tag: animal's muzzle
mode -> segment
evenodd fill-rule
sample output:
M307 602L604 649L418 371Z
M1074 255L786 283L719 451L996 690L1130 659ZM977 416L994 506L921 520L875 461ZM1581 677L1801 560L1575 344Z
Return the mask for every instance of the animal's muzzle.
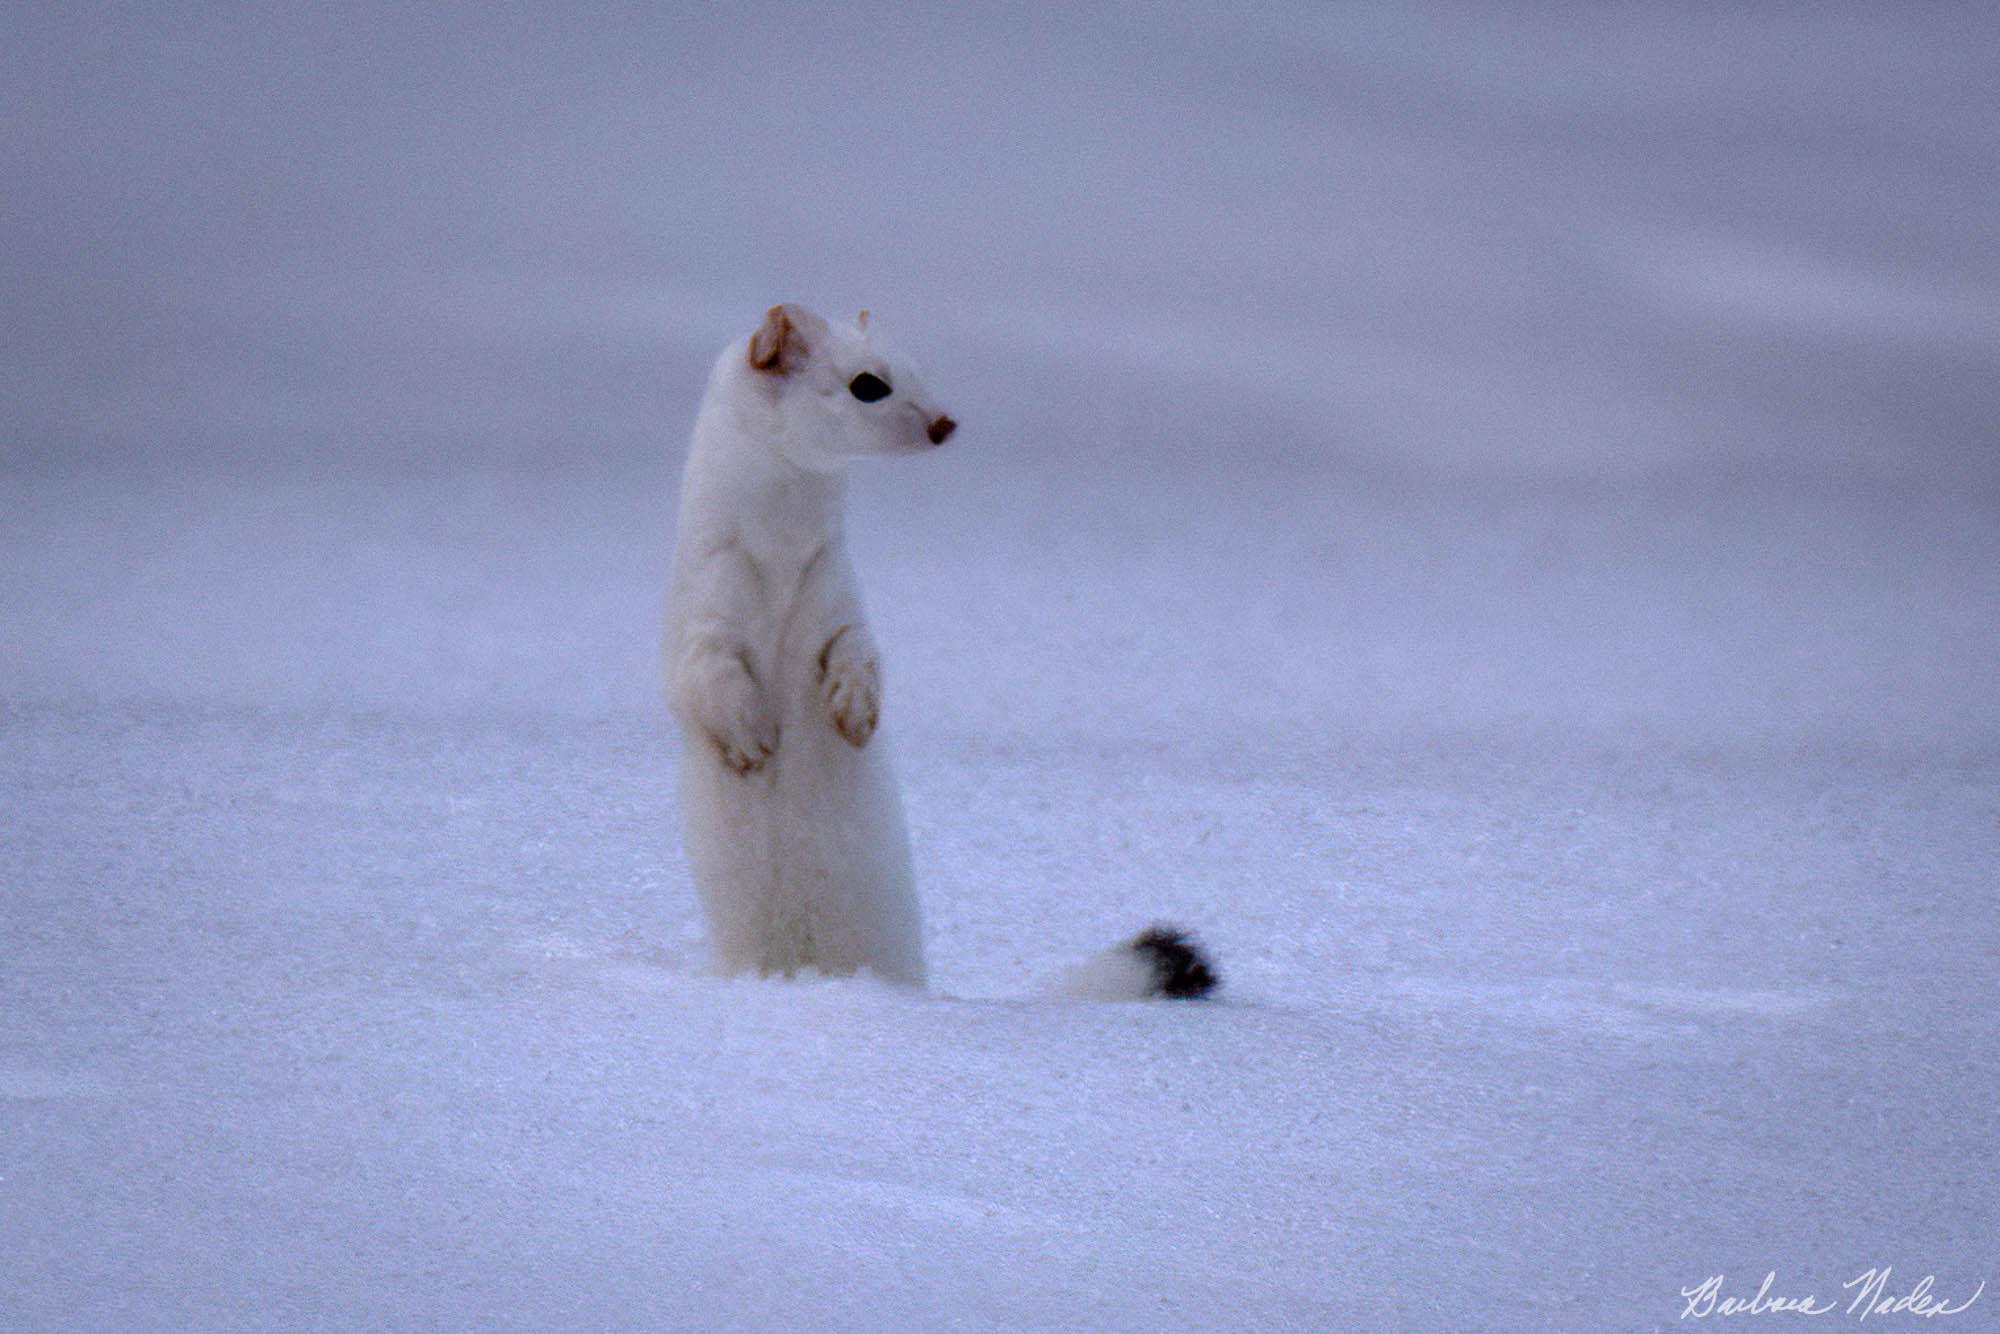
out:
M932 445L942 445L956 428L956 423L948 416L940 415L929 423L926 429L926 434Z

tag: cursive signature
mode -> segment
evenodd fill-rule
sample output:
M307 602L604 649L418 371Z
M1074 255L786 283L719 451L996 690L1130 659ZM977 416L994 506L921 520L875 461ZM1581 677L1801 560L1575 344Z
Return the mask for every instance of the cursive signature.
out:
M1936 1276L1928 1274L1906 1291L1891 1289L1892 1266L1868 1268L1841 1286L1854 1294L1844 1307L1837 1299L1822 1300L1817 1294L1785 1295L1775 1294L1776 1271L1768 1272L1752 1296L1727 1296L1723 1294L1724 1275L1711 1275L1697 1285L1679 1290L1685 1303L1680 1319L1783 1313L1819 1316L1841 1311L1861 1322L1875 1316L1902 1314L1925 1317L1956 1315L1971 1307L1983 1293L1985 1282L1981 1281L1972 1294L1957 1304L1932 1292Z
M1870 1268L1843 1285L1844 1289L1860 1289L1848 1306L1848 1312L1865 1321L1870 1315L1904 1313L1927 1317L1958 1314L1971 1306L1984 1291L1983 1279L1971 1296L1955 1307L1945 1299L1932 1297L1929 1292L1935 1280L1933 1275L1927 1275L1906 1293L1898 1296L1888 1288L1892 1267Z

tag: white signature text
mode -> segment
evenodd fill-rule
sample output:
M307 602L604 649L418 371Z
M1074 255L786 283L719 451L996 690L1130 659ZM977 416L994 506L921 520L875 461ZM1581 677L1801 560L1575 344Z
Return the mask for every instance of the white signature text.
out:
M1842 1285L1842 1289L1852 1294L1844 1303L1837 1299L1821 1299L1817 1294L1785 1295L1774 1293L1776 1274L1768 1271L1755 1293L1748 1296L1724 1295L1724 1275L1711 1275L1696 1286L1680 1289L1685 1303L1680 1319L1783 1313L1818 1316L1840 1311L1863 1322L1872 1316L1904 1315L1930 1317L1957 1315L1972 1306L1983 1293L1985 1281L1959 1303L1933 1293L1935 1275L1927 1275L1904 1291L1891 1287L1892 1266L1867 1269Z

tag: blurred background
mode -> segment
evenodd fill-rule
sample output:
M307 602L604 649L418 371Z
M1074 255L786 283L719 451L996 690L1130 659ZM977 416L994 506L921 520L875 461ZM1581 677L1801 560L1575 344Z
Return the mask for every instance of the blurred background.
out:
M16 1116L10 1238L30 1311L291 1311L370 1319L491 1317L498 1273L562 1235L569 1308L524 1276L507 1300L529 1326L574 1308L661 1320L661 1273L755 1305L715 1256L793 1256L801 1309L884 1313L899 1283L1018 1324L1121 1325L1105 1291L1162 1290L1146 1319L1651 1328L1681 1283L1790 1262L1825 1288L1886 1259L1991 1279L1992 1079L2000 655L2000 23L1986 5L1453 5L8 5L0 24L0 865L8 914L0 950L0 1114ZM701 977L654 659L679 466L708 365L777 299L873 316L963 427L945 451L856 473L852 538L890 672L887 726L906 784L939 987L959 997L1018 997L1025 976L1165 913L1196 923L1219 949L1239 1004L1197 1042L1112 1019L1044 1020L1031 1053L975 1011L922 1018L868 993L743 994ZM658 1199L578 1202L604 1182L525 1127L672 1159L683 1232L738 1207L740 1250L654 1253ZM369 1220L442 1227L412 1188L466 1205L478 1243L416 1271ZM1235 1093L1169 1109L1130 1053L1154 1041ZM204 1267L225 1214L302 1229L291 1247ZM888 1217L947 1240L911 1256L826 1259ZM810 1152L901 1191L856 1198L785 1165ZM1535 1273L1582 1241L1595 1275L1537 1306ZM1434 1214L1497 1219L1506 1242L1468 1255L1430 1225ZM524 1060L607 1097L539 1103L514 1082ZM1202 1187L1128 1180L1154 1144L1174 1144ZM403 1109L322 1163L313 1138ZM1081 1193L1019 1161L1084 1163ZM1840 1070L1892 1091L1856 1107ZM753 1039L674 1038L748 1021ZM1393 1096L1351 1069L1403 1070Z
M2000 693L1982 689L1994 604L1996 268L1992 47L1973 7L1893 12L1700 9L1105 6L1005 11L658 7L190 7L15 6L7 19L5 465L14 495L8 540L15 688L334 698L502 699L595 712L649 707L652 603L684 434L712 355L775 298L874 310L972 427L951 455L864 483L865 539L914 586L878 593L885 615L940 594L993 657L1037 648L1006 628L1055 596L1080 693L1040 669L1012 695L1037 730L1127 697L1098 690L1104 677L1170 676L1253 728L1274 722L1270 687L1310 693L1282 710L1375 719L1382 709L1630 722L1672 713L1852 731L1952 696L1991 725ZM1023 598L1020 562L1055 556L1063 576Z

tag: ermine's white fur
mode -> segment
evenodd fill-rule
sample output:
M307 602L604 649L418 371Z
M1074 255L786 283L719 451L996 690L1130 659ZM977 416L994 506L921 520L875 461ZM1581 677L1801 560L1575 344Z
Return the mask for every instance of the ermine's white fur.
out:
M858 458L926 452L942 442L954 425L928 401L912 370L876 349L864 326L834 325L798 305L781 305L716 361L698 413L684 477L665 650L667 696L682 733L682 798L687 848L718 966L725 971L850 973L864 968L889 981L920 986L926 974L899 791L876 730L881 700L880 663L844 543L845 468Z
M857 458L924 452L944 442L955 425L929 402L911 369L874 346L865 325L833 325L802 306L775 305L748 339L728 347L715 365L698 413L684 477L665 650L668 699L682 731L682 800L687 848L718 967L727 972L846 974L865 969L888 981L921 986L926 973L899 791L876 733L881 698L880 664L843 542L844 469ZM1205 956L1185 932L1158 925L1068 971L1050 998L1104 1000L1204 996L1217 984Z

